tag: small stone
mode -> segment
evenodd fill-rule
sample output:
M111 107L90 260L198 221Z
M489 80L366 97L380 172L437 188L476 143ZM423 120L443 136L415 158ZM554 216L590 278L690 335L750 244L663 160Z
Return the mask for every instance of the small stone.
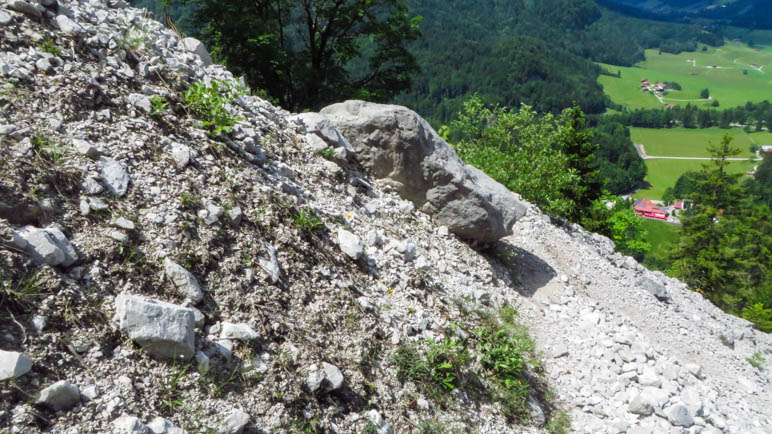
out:
M630 403L627 410L631 413L644 416L648 416L654 413L654 407L651 402L643 397L642 394L637 394Z
M7 379L19 377L29 372L32 366L32 362L28 357L21 353L17 352L0 350L0 382Z
M690 364L685 364L684 367L687 371L699 379L704 379L703 371L702 367L696 364L688 363Z
M95 160L99 158L100 153L96 147L89 142L85 140L79 139L73 139L72 142L73 146L78 153L87 157Z
M130 179L122 165L117 161L110 158L102 157L100 158L101 168L101 176L108 190L114 195L120 197L126 194L128 190L128 186Z
M99 396L99 390L97 386L95 385L90 385L92 386L88 386L81 391L81 394L85 399L87 401L93 400Z
M344 381L344 377L340 369L333 365L325 362L322 365L326 381L327 379L328 385L324 388L328 391L336 390L342 387Z
M33 325L38 332L42 332L47 324L47 320L45 316L39 315L35 315L32 320L33 324Z
M115 230L108 232L108 237L121 243L127 243L129 239L128 235L122 232Z
M61 380L42 390L39 397L36 402L47 406L55 411L68 410L74 407L80 400L80 393L76 387L63 380Z
M490 305L491 299L490 293L484 290L480 289L481 290L475 290L474 293L474 297L477 302L487 306L488 305Z
M314 393L319 390L320 390L325 378L324 373L318 369L317 365L311 365L309 373L307 377L306 384L310 391Z
M241 222L243 214L240 207L233 207L227 211L228 222L231 226L235 228L239 226Z
M670 303L672 299L671 298L664 285L662 285L648 278L641 278L637 283L637 285L649 292L659 300L665 303Z
M130 104L147 114L151 112L152 108L152 104L148 96L141 94L133 93L128 96L128 100Z
M569 355L568 347L564 344L559 344L554 347L553 352L553 358L559 358L564 357Z
M186 434L186 431L175 426L168 420L162 417L157 417L147 424L147 427L150 432L154 434Z
M101 193L104 189L102 185L92 176L85 178L81 185L86 194L95 195Z
M259 337L258 333L246 324L237 324L223 321L220 336L221 339L230 339L242 341L248 341L256 339Z
M219 427L217 432L220 434L240 434L249 422L250 418L249 414L239 409L234 409L223 422L221 426Z
M258 263L263 270L268 274L272 283L276 283L280 280L281 276L281 269L278 260L277 251L275 247L269 245L266 249L268 252L268 258L260 257L258 259Z
M364 253L364 247L359 237L352 233L343 229L338 229L338 243L341 250L348 256L355 260L361 258Z
M194 356L197 363L199 373L205 373L209 371L210 365L210 360L208 356L204 353L202 351L198 351Z
M685 405L681 404L677 404L670 407L665 410L665 414L668 420L672 425L677 426L689 427L694 425L694 420L690 414L688 409Z
M149 434L149 430L137 417L131 416L122 416L112 421L113 428L112 433L115 434Z
M193 304L197 304L204 298L204 294L195 276L183 267L167 257L164 260L164 270L166 275L172 282L181 294L185 296L187 300Z
M0 12L0 25L4 26L5 25L9 24L12 20L11 16L3 11L1 9ZM0 135L4 135L2 134L0 134Z
M67 35L73 35L81 33L84 30L78 24L65 15L57 15L55 20L60 30Z
M178 143L174 143L171 150L172 158L179 169L183 169L190 163L191 159L191 151L189 147Z
M135 228L135 224L131 221L123 217L119 217L111 222L111 225L122 229L129 230L134 230Z

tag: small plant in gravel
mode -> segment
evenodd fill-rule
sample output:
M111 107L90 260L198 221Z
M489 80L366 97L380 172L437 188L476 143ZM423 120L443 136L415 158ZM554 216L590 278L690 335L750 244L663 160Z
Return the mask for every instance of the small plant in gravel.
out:
M183 208L184 209L190 211L194 211L201 207L201 201L199 197L195 195L183 191L180 195L180 202Z
M124 30L120 38L116 41L120 47L134 51L142 51L144 48L150 32L141 26L133 25Z
M294 215L294 223L297 228L303 231L311 233L316 231L320 229L324 226L323 222L309 209L301 209Z
M753 367L760 371L763 371L766 360L761 351L756 351L752 356L746 359Z
M511 419L520 421L527 420L529 413L529 407L527 403L530 387L524 376L526 365L526 355L533 352L534 344L528 335L526 330L516 322L517 311L508 304L501 308L499 313L500 321L492 317L486 318L486 326L478 329L475 333L479 339L478 348L481 363L488 372L496 387L494 398L501 403L506 416Z
M241 119L233 116L226 110L225 105L232 101L239 95L239 91L232 86L229 82L223 81L211 81L208 86L206 83L200 81L195 83L183 93L182 98L185 103L185 107L192 116L200 120L209 132L212 137L216 136L222 132L229 133L233 125Z
M430 419L426 419L419 423L417 434L445 434L447 431L446 427L442 424L434 420Z
M332 160L334 156L334 148L330 147L326 147L317 151L317 154L327 160Z
M554 412L551 416L551 418L545 426L546 431L552 434L567 434L571 432L571 422L569 414L564 411Z
M161 410L169 415L173 414L178 407L185 407L181 382L187 372L189 365L177 366L176 360L174 366L176 370L174 374L164 379L159 391L159 396L161 400Z
M66 155L66 152L60 147L51 142L51 141L48 137L38 134L34 134L30 140L36 154L43 160L50 164L56 165L62 162Z
M393 360L397 366L397 376L400 381L411 381L421 385L431 394L436 396L454 389L458 386L462 369L470 362L470 356L464 345L455 338L445 337L444 341L438 342L431 339L426 339L427 347L425 354L421 355L417 346L413 344L402 344L394 355Z
M39 47L41 51L51 54L55 56L60 57L61 55L61 51L52 38L48 37L41 43Z
M11 278L5 278L2 270L0 270L0 308L27 311L32 305L33 299L41 294L39 287L39 278L37 274L28 277L15 280Z
M153 116L166 113L168 110L168 106L169 104L165 97L159 96L155 96L150 99L151 105L151 116Z

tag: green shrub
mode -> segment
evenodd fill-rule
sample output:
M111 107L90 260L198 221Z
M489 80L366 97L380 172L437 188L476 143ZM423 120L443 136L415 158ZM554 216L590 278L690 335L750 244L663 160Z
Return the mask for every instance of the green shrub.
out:
M334 148L330 147L327 147L317 151L317 154L321 156L325 159L328 160L332 160L334 156Z
M208 130L211 136L216 136L223 132L230 133L232 125L242 119L233 116L226 110L225 105L234 100L239 94L238 90L233 87L229 82L221 81L211 81L208 86L203 82L198 81L189 88L182 95L186 108L191 115L203 122L204 128Z

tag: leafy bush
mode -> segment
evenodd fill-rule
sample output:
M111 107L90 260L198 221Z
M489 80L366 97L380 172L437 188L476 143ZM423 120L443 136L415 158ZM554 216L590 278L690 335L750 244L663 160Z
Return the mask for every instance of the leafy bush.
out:
M555 148L560 132L552 115L539 116L528 106L523 105L519 110L506 109L498 106L492 108L486 107L477 95L465 102L463 111L453 125L458 136L457 147L459 155L465 162L478 168L511 190L519 193L527 200L535 203L549 214L561 217L570 215L576 204L563 193L572 189L581 182L575 171L569 168L569 159L565 154Z
M225 105L232 101L239 95L239 91L232 86L229 82L223 81L211 81L208 86L206 83L200 81L195 83L182 94L186 108L192 116L202 121L204 126L209 132L211 136L216 136L223 132L230 133L232 125L242 119L233 116L226 110Z
M41 51L51 54L58 57L61 56L61 50L50 37L44 40L39 47Z

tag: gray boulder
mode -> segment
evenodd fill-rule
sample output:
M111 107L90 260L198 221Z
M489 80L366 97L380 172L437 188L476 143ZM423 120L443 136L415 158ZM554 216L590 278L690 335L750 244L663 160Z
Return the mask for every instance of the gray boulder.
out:
M64 410L68 410L74 407L80 400L80 394L78 388L62 380L61 380L42 390L37 401L38 404L42 404L56 411Z
M203 299L204 295L196 278L182 266L173 261L169 258L164 258L164 269L165 273L175 286L185 298L194 304L199 302Z
M9 351L0 350L0 381L21 376L29 372L32 366L32 362L28 357L21 353Z
M78 255L71 243L61 231L55 227L51 227L43 229L32 226L26 226L13 232L14 244L29 253L37 263L55 266L60 265L67 267L78 261Z
M116 318L120 329L127 332L129 337L140 345L152 356L169 359L178 357L187 360L191 358L195 352L194 341L195 314L193 310L181 306L123 293L116 297L115 305L116 309Z
M214 63L211 56L202 42L197 39L190 37L182 39L182 43L187 50L197 55L201 59L205 66L211 65Z
M650 293L654 296L659 300L665 303L671 303L671 297L667 291L664 285L658 283L648 278L645 277L638 280L637 285Z
M240 323L239 324L227 322L223 322L222 324L220 336L221 339L230 339L242 341L250 341L258 338L259 334L250 327L249 325Z
M325 107L321 113L328 117L344 137L352 142L362 164L375 178L384 179L395 188L402 197L413 202L418 209L433 216L436 224L447 226L450 231L464 238L486 242L493 242L511 233L511 228L517 219L525 215L527 205L521 198L474 167L464 165L455 152L432 128L427 122L414 112L402 106L376 104L359 101L349 101Z

